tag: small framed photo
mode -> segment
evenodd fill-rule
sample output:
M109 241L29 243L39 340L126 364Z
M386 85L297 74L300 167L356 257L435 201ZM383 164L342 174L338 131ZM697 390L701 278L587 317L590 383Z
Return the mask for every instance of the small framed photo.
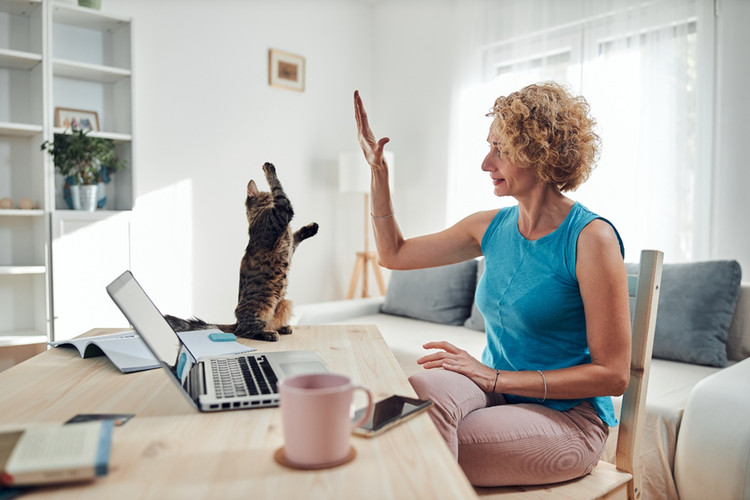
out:
M305 86L305 59L301 56L292 54L274 49L269 50L269 83L271 86L296 90L302 92Z
M74 127L81 130L100 131L100 129L97 112L57 107L55 111L56 126L67 129Z

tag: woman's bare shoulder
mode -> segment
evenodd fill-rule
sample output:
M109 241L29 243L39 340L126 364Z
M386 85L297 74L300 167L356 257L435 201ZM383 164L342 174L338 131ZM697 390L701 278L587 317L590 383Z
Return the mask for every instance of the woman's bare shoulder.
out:
M579 248L583 247L596 247L609 246L614 243L619 249L619 241L614 229L611 224L604 220L599 218L592 221L585 226L579 235L578 242Z

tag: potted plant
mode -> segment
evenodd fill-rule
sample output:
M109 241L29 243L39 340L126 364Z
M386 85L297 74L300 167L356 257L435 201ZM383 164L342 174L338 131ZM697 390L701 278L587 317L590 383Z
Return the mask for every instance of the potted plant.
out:
M108 177L108 173L125 167L125 163L117 158L114 142L109 139L89 136L89 130L79 129L73 126L70 133L56 134L53 142L45 141L41 146L41 150L45 150L52 156L56 170L70 185L81 188L77 189L70 188L74 209L78 206L84 210L95 211L97 204L97 185L102 177ZM79 191L80 198L77 199L75 191Z

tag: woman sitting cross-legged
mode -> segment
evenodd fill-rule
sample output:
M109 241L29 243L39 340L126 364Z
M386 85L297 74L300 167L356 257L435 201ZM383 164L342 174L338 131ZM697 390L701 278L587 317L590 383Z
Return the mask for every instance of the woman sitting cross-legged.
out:
M487 343L480 361L448 342L430 342L422 347L435 351L418 360L426 370L409 378L419 397L435 402L429 413L472 484L479 486L547 484L572 479L589 473L601 455L611 426L617 425L610 396L622 395L629 381L630 327L627 279L622 241L611 223L562 194L575 189L588 178L598 157L599 141L585 98L573 96L558 84L546 81L497 99L488 116L494 117L488 136L489 150L480 168L488 173L496 196L511 196L517 201L517 206L475 213L442 232L405 240L397 224L388 187L388 168L382 151L389 138L376 139L369 125L361 97L355 92L355 110L360 144L372 171L372 217L380 264L391 269L418 269L452 264L484 255L486 268L477 288L476 302L485 319Z

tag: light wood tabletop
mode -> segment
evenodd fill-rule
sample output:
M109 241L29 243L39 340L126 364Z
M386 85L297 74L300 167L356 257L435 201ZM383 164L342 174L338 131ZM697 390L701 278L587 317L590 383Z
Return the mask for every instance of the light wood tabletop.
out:
M299 471L286 468L273 461L274 452L283 445L280 409L271 408L204 413L194 410L161 369L122 375L104 356L82 360L75 349L53 348L0 374L0 431L48 423L61 423L81 413L133 413L135 417L114 431L109 475L88 483L38 488L22 498L53 498L100 499L131 498L384 499L469 499L477 496L426 413L373 438L351 437L357 456L352 462L336 468L318 471ZM415 397L413 390L375 325L353 326L295 326L294 333L274 343L240 340L262 352L309 349L317 352L332 372L342 373L371 389L376 401L395 393ZM109 328L89 331L86 336L118 331Z

